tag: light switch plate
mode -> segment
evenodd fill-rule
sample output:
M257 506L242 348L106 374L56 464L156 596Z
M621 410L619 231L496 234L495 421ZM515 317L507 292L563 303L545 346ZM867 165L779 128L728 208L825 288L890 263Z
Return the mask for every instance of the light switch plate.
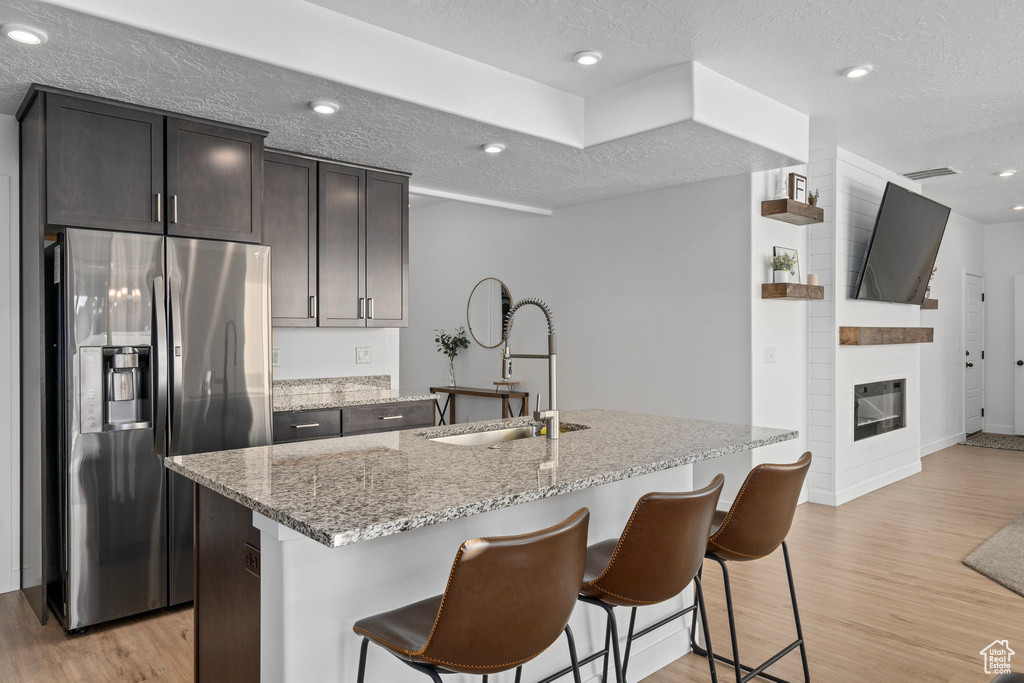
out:
M356 347L356 364L367 364L371 363L371 347Z
M764 363L776 363L776 347L772 346L765 346L764 349Z
M280 367L280 349L276 347L272 349L272 363L273 367Z

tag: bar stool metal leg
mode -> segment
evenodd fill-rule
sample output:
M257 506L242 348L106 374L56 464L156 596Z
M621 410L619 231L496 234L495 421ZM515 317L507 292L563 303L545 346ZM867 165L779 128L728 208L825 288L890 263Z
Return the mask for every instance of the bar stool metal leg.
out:
M574 637L571 628L566 624L565 633L567 638L570 655L570 659L575 683L581 683L581 676ZM518 680L518 672L517 674L517 682Z
M716 561L721 567L723 572L724 586L733 652L733 660L714 653L709 657L708 652L697 645L691 628L691 648L699 655L712 659L716 659L733 667L737 683L745 683L759 676L776 683L788 683L786 680L764 672L767 669L799 646L804 673L804 683L810 683L809 669L804 640L797 606L795 588L787 545L784 540L782 546L786 563L787 575L797 634L797 639L757 667L751 667L740 663L738 652L738 643L731 591L731 584L726 562L710 553L707 557ZM700 610L707 620L702 603ZM706 631L705 637L709 638Z
M802 628L798 610L794 581L787 544L784 540L782 546L785 562L789 587L795 622L805 680L806 683L810 682L809 668Z
M360 649L360 656L358 668L357 683L363 683L364 681L366 660L369 641L368 638L363 638Z

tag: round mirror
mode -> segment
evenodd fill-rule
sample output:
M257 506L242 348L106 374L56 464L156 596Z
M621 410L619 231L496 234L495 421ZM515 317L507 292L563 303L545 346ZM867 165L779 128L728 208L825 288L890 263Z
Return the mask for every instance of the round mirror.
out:
M505 316L511 308L512 300L508 289L501 281L494 278L484 278L473 288L467 306L467 322L471 336L477 343L486 348L495 348L503 343L502 327Z

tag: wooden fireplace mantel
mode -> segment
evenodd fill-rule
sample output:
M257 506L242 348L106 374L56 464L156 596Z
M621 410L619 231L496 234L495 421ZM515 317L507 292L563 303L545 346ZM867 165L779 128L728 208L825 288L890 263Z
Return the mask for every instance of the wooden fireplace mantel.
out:
M934 329L930 327L839 327L840 345L852 345L857 346L925 343L933 343Z

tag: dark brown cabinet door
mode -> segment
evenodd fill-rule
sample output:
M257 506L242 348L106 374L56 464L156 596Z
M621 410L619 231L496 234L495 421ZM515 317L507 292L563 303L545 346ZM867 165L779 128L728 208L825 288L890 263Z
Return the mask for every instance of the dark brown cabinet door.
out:
M408 327L408 275L409 253L408 193L409 177L369 171L366 178L366 265L367 327Z
M167 156L167 231L168 235L257 243L261 242L261 213L263 138L256 134L188 120L168 118L166 142Z
M264 158L263 208L263 242L271 247L271 285L273 325L283 327L315 327L317 323L317 161L278 153L265 153Z
M195 545L194 658L194 679L200 683L258 683L260 679L261 559L260 554L261 540L259 531L252 526L253 512L242 505L204 487L195 485L196 541Z
M365 262L364 258L366 229L363 201L367 173L363 170L323 162L319 164L319 252L318 279L319 301L318 322L321 327L366 327Z
M46 114L47 224L154 233L163 233L161 218L164 178L163 134L164 116L109 104L52 94L46 95Z

